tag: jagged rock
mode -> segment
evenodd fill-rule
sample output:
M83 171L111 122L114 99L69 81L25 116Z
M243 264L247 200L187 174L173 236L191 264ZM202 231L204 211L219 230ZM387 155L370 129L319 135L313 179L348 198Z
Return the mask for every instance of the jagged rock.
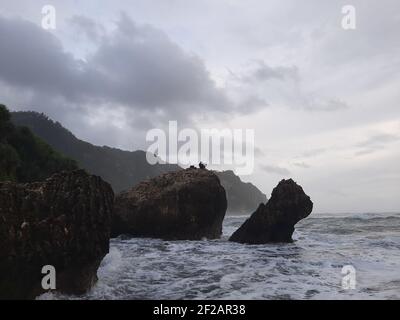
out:
M291 242L295 224L310 215L312 211L313 204L309 197L304 192L302 188L291 179L287 180L282 180L273 191L270 200L265 204L261 203L258 208L232 236L229 240L235 242L253 244L262 244L272 242Z
M63 172L55 174L45 181L26 184L19 184L11 182L0 183L0 299L31 299L43 292L41 281L44 276L41 272L43 266L48 265L54 266L56 270L56 289L62 292L74 294L81 294L88 290L97 279L97 270L100 263L109 250L110 226L114 195L110 186L99 177L87 175L82 169L70 172Z
M213 172L203 169L188 168L188 169L164 174L155 178L144 181L131 189L116 196L114 208L114 214L112 226L112 236L117 236L121 234L127 234L137 237L149 237L176 240L180 239L189 240L196 240L204 238L219 238L222 232L222 222L226 213L227 205L225 190L221 185L219 179Z

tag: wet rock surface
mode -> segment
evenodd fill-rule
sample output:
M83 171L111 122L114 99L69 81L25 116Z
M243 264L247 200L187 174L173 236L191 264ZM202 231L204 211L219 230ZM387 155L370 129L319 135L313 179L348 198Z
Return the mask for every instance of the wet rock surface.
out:
M112 236L126 234L136 237L142 237L159 238L169 240L199 240L203 238L219 238L222 233L222 223L226 213L227 205L226 193L217 176L211 170L190 168L185 170L167 173L152 179L144 181L131 189L116 196L112 228Z
M292 236L295 224L306 217L311 214L313 208L313 204L309 196L307 196L301 187L291 179L287 180L282 180L273 191L269 200L266 204L260 204L258 208L232 236L228 239L235 242L253 244L258 244L282 242L292 242Z
M110 185L106 183L99 177L89 175L82 170L58 173L43 182L39 182L24 184L9 182L0 182L0 299L31 299L43 292L41 281L44 276L41 272L44 265L54 265L56 272L56 289L64 293L81 294L87 291L97 280L97 270L100 263L109 250L110 226L114 195Z

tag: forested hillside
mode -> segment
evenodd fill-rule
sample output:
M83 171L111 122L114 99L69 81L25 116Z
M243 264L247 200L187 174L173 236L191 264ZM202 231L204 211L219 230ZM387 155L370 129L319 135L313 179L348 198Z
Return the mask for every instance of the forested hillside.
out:
M9 181L26 182L39 181L48 177L52 174L59 171L77 169L78 167L76 162L64 156L57 152L50 146L41 139L34 135L28 127L14 125L11 121L11 115L6 106L0 104L0 181L11 180Z

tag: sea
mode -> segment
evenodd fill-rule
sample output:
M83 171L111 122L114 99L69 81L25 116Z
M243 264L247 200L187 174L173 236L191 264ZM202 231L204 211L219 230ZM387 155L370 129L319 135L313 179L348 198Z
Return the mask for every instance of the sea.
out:
M125 236L111 240L109 254L104 258L98 271L98 282L86 295L78 296L50 293L43 294L37 299L116 299L120 300L143 299L250 299L270 300L283 299L333 299L337 300L358 299L400 299L400 214L315 214L297 224L293 243L283 244L248 245L229 242L229 236L249 217L226 215L223 226L223 236L217 240L187 241L165 241L157 239L130 238Z

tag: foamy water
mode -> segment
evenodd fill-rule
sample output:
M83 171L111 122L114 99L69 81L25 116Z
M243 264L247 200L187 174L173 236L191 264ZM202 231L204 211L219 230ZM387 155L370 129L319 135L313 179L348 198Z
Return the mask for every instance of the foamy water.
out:
M226 216L224 223L224 235L220 240L188 241L164 241L156 239L139 239L122 237L111 240L110 252L103 261L98 271L99 281L91 291L83 296L70 296L58 294L44 294L38 299L400 299L400 214L364 214L355 216L317 215L304 220L296 226L295 242L290 244L256 245L246 245L228 242L229 236L242 224L246 217L238 217ZM343 265L353 265L356 271L356 290L346 290L342 288L342 269Z

